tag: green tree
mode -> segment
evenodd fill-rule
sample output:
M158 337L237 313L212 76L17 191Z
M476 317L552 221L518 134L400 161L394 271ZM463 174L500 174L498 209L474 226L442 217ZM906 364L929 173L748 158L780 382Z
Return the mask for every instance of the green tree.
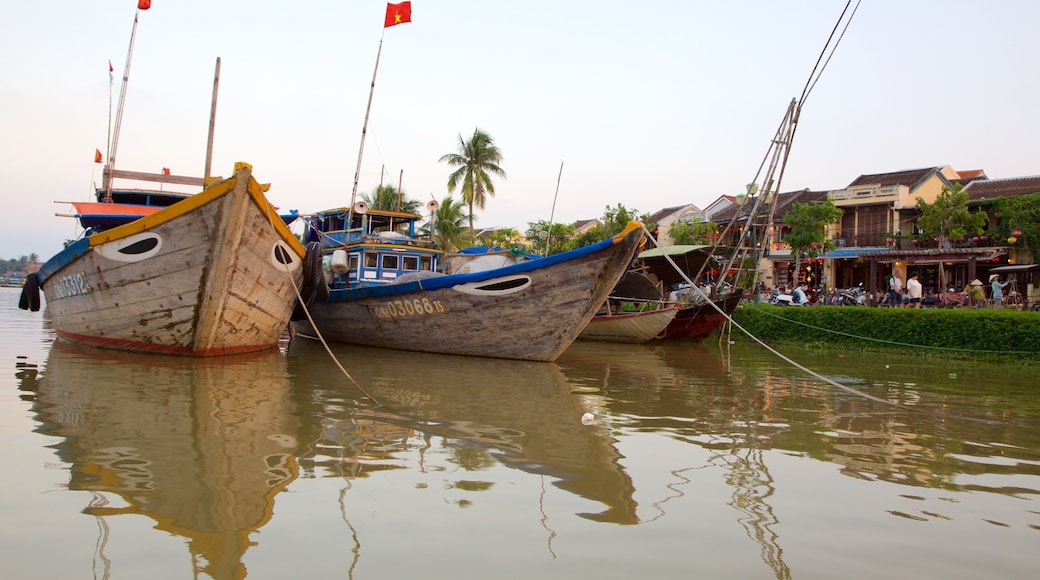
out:
M971 212L968 207L968 196L960 183L951 188L945 185L933 204L928 204L921 197L917 198L916 207L920 214L917 220L917 227L930 237L938 238L940 248L945 247L948 240L973 235L981 234L988 219L984 212Z
M469 245L469 239L465 226L468 216L465 211L465 206L461 201L457 201L449 194L440 203L433 216L432 222L427 222L420 230L425 234L431 236L432 241L446 252L452 252L458 249Z
M1031 250L1034 262L1040 260L1040 192L1009 198L998 198L977 203L981 206L989 206L995 215L999 215L997 225L991 224L990 231L993 237L1000 239L1007 239L1016 230L1023 234L1016 240L1016 245L1022 245Z
M984 212L971 212L968 207L968 197L961 184L956 184L952 188L945 185L933 204L928 204L921 197L917 198L916 207L920 214L917 220L917 227L929 237L938 238L938 248L946 247L948 240L982 233L988 218ZM940 288L948 288L942 261L938 263Z
M462 200L469 206L469 224L471 237L474 233L473 221L474 217L474 207L484 210L488 196L493 197L495 192L492 175L505 178L506 174L499 164L502 160L501 153L490 136L477 127L468 141L460 133L458 137L458 152L443 155L439 161L458 168L448 176L447 190L452 193L461 185Z
M503 228L490 232L487 236L475 241L481 245L500 248L511 248L521 243L524 237L515 229L511 228Z
M538 254L551 255L565 251L571 248L570 243L574 230L573 225L560 223L549 224L548 220L541 220L537 222L529 222L526 234L528 241L534 252Z
M630 221L639 221L645 224L649 219L649 214L639 214L637 209L628 209L622 204L618 203L616 207L607 205L603 215L600 219L605 235L601 240L616 235L624 230Z
M376 209L388 211L398 211L406 213L418 213L420 209L420 203L416 200L409 200L406 194L397 190L393 185L380 185L375 188L371 194L366 193L362 194L362 198L372 209Z
M784 216L784 223L791 228L783 239L790 247L795 259L794 273L797 278L802 258L813 259L825 252L834 248L834 243L826 236L826 225L839 222L843 213L830 199L823 202L814 204L794 202L791 211Z
M697 217L691 221L683 221L672 225L667 233L677 245L709 245L711 242L711 237L717 229L717 225L713 222L705 222Z

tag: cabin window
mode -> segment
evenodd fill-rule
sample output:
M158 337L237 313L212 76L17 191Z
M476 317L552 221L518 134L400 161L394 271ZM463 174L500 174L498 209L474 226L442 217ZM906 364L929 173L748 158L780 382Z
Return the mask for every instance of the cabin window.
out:
M348 268L351 271L356 271L358 267L359 262L359 258L357 254L350 254Z
M432 256L420 256L420 269L424 271L433 271L432 260Z
M399 259L398 261L399 256L394 254L383 254L381 268L384 270L398 270Z
M376 268L378 265L378 257L376 253L372 252L365 252L365 268Z
M413 271L418 270L419 266L419 258L416 256L403 256L403 269Z

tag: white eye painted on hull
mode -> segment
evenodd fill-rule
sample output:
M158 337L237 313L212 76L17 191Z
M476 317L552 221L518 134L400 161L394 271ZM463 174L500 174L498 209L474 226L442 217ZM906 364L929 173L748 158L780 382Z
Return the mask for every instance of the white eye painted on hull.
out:
M453 290L466 294L491 296L500 295L506 295L522 291L531 286L531 279L527 276L517 275L504 277L478 282L464 284L452 287Z
M158 234L151 232L143 232L97 246L93 250L106 258L116 261L125 262L137 262L153 257L162 250L162 239Z
M294 271L299 268L302 262L296 254L292 250L289 245L279 240L274 244L269 258L273 266L281 271L287 270Z

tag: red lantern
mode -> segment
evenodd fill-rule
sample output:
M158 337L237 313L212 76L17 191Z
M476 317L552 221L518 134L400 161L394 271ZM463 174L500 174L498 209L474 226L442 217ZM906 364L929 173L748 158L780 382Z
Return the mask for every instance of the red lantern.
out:
M892 244L894 242L894 238L889 237L886 241L887 241L888 244Z
M915 239L913 239L912 242L913 245L916 246L919 244L919 240Z
M975 236L971 238L971 240L973 243L977 243L980 241L980 237L979 236Z
M988 236L984 235L979 237L982 242L984 242L988 240Z
M1022 232L1020 230L1016 230L1012 232L1012 237L1019 238L1022 236Z

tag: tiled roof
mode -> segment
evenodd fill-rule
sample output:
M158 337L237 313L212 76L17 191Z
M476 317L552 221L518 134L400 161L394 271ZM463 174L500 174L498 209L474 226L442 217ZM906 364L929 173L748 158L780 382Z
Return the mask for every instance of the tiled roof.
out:
M573 226L575 230L579 230L591 224L599 223L599 220L595 218L591 219L581 220L574 222Z
M648 220L648 223L655 224L660 222L663 218L676 213L686 208L691 208L693 211L700 212L699 208L698 208L692 204L684 204L684 205L665 208L659 210L651 215Z
M974 170L958 170L957 173L961 180L966 180L970 181L976 179L982 178L983 179L987 179L984 170L980 169Z
M803 203L819 203L827 199L828 191L813 191L806 189L778 194L774 216L774 222L780 223L785 215L791 210L791 206L796 202ZM735 215L743 208L738 204L734 204L723 209L713 215L713 221L717 223L727 223L733 220ZM769 210L764 210L763 220Z
M925 168L885 173L861 175L848 186L849 188L862 186L875 185L882 187L901 185L908 186L911 190L935 174L939 173L942 168L938 167Z
M968 193L969 201L980 201L989 199L1015 197L1040 192L1040 176L1018 178L977 180L970 183L964 191Z

